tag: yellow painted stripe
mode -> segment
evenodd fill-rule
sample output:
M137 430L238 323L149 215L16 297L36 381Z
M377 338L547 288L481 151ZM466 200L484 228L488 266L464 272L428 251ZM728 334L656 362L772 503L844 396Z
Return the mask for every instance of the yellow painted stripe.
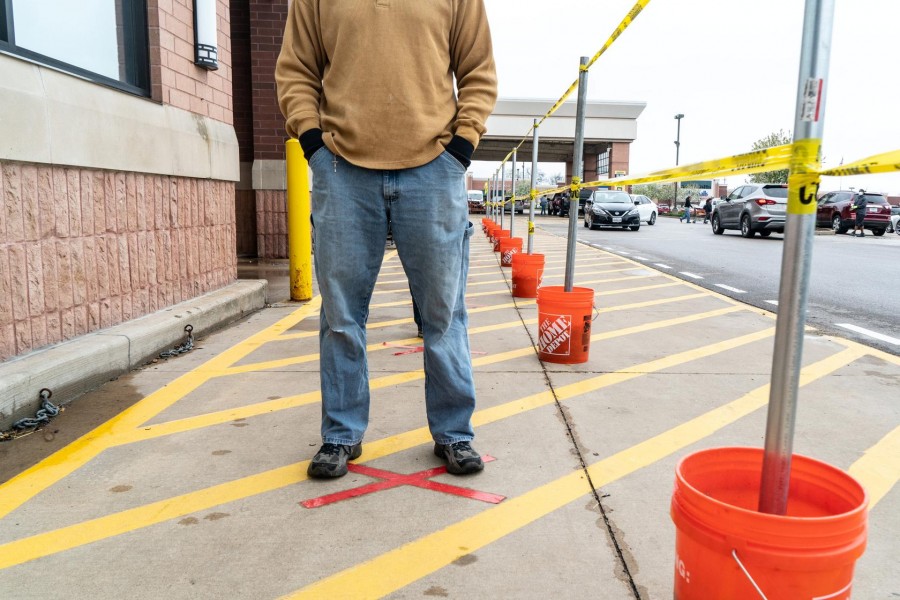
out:
M232 501L273 490L305 480L307 461L286 466L114 514L0 545L0 569L152 525ZM498 406L476 412L473 416L473 425L480 426L507 418L555 402L553 392L547 391ZM424 427L395 436L366 444L361 462L367 462L430 442L432 437ZM771 334L771 329L679 354L683 363L711 355L714 347L723 351L749 343ZM577 394L595 390L620 382L614 377L606 375L588 380L587 385L573 384L559 389L566 398L572 398ZM649 373L649 365L655 364L660 368L673 367L672 361L665 359L628 368L618 373L626 376L621 381ZM607 335L614 336L617 332L611 332Z
M129 430L147 421L211 379L222 374L223 369L251 353L266 342L280 335L319 309L321 298L317 296L306 304L269 327L250 336L243 341L217 355L199 367L179 377L169 384L146 397L124 411L0 486L0 519L31 498L81 467L104 450L114 434Z
M319 357L318 353L309 354L262 362L245 364L223 370L220 375L233 375L279 368L316 361ZM655 300L614 306L597 309L597 313L604 313L655 306L689 300L705 296L701 293L693 294ZM373 352L396 349L396 345L420 345L423 341L419 338L407 338L405 339L367 345L367 352ZM523 324L522 319L503 323L469 329L468 334L472 335L516 327ZM401 323L408 323L411 319L403 319ZM531 319L528 323L536 323L536 319ZM532 300L527 304L535 304ZM306 337L311 337L308 331ZM519 306L526 306L525 302Z
M319 390L289 397L244 406L157 424L120 433L115 439L108 442L109 445L121 445L187 431L231 422L239 418L244 419L310 404L320 400ZM592 342L611 339L678 325L722 315L741 310L737 307L730 306L716 311L710 311L592 335ZM535 355L534 347L528 346L523 348L476 358L472 362L475 368L496 364L522 357ZM424 371L421 369L370 379L370 389L374 390L409 382L424 378ZM514 321L513 324L518 325L523 321ZM684 359L689 360L690 356L684 354Z
M577 275L581 277L589 275L593 275L607 273L615 273L633 270L633 267L626 268L599 270L586 270L588 271L578 270ZM490 285L509 282L506 278L497 278L487 281L483 281L467 282L467 288L478 286ZM399 288L388 290L378 290L373 292L373 295L381 295L386 294L408 292L407 288ZM562 267L558 269L548 269L551 270L563 270ZM557 276L561 276L553 274L549 277Z
M519 307L534 304L536 304L536 300L527 300L525 301L513 302L467 309L468 314L474 314ZM414 322L412 317L397 319L366 324L367 329L375 329L409 324ZM319 333L317 329L316 331L303 332L291 334L286 334L279 337L279 341L300 339L314 337L318 337Z
M874 446L865 452L863 456L850 466L848 473L863 485L869 495L870 509L889 493L900 477L900 425L883 438Z
M450 564L462 556L472 553L592 492L584 471L577 471L486 510L476 515L375 558L326 578L283 598L379 598L398 590ZM591 479L598 488L613 482L703 439L764 406L768 398L768 385L756 389L743 397L706 413L645 441L590 465L588 469ZM860 352L849 349L803 369L801 379L802 386L827 375L861 357Z
M499 264L495 265L471 268L469 274L469 279L484 277L495 275L499 272L502 267ZM405 277L399 279L385 280L378 279L377 285L407 283L408 279ZM564 270L566 265L556 266L548 266L554 264L563 263L566 261L551 261L545 263L545 271L552 270ZM606 260L592 261L590 266L623 263L623 260L607 259ZM490 272L476 273L471 272L476 269L482 270L490 268ZM398 276L403 273L385 273L386 276ZM510 271L501 271L505 273Z

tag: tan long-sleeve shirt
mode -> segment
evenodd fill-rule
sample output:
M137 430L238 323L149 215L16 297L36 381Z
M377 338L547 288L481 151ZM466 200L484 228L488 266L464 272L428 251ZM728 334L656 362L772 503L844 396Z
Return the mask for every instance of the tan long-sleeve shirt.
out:
M295 137L313 128L323 129L323 140L331 151L358 166L374 169L398 169L422 166L439 155L455 133L476 146L485 129L485 122L496 102L497 84L490 32L483 0L293 0L275 73L279 101L288 133Z

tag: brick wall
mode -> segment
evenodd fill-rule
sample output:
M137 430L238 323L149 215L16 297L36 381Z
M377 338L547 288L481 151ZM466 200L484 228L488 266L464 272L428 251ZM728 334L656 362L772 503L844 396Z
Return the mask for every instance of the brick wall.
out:
M248 2L234 0L230 4L232 59L233 65L233 81L234 125L240 149L240 162L252 162L254 157L253 134L253 92L251 83L252 77L250 37L250 16Z
M217 5L218 27L218 56L219 68L216 72L194 66L193 0L148 0L148 19L151 80L151 95L155 100L227 123L233 123L233 105L231 93L231 69L230 14L227 0L218 0Z
M276 88L274 77L275 66L280 49L289 6L288 0L250 0L250 35L252 66L254 159L284 160L284 144L287 138L284 119L278 106Z
M0 161L0 360L135 318L228 284L236 278L234 184L230 182L40 165Z

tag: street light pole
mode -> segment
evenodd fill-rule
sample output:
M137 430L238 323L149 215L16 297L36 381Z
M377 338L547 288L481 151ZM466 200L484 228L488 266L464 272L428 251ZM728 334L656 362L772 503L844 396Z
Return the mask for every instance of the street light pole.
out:
M677 122L677 134L675 143L676 147L676 166L680 165L679 164L680 144L680 122L684 115L680 113L674 116ZM674 185L673 211L677 209L677 199L678 185L677 180Z

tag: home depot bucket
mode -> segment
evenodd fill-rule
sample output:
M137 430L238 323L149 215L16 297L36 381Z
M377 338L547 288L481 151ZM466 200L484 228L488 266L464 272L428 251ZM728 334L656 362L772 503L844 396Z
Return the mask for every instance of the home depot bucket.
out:
M542 279L545 261L544 254L529 254L517 253L512 256L512 296L523 298L535 298Z
M733 600L785 599L796 600L828 599L843 600L850 598L854 562L862 555L866 544L867 496L861 485L843 471L816 460L798 455L793 455L788 502L788 514L783 516L757 512L757 508L764 450L753 448L716 448L698 452L684 458L678 465L670 513L676 527L676 545L674 599L679 600L726 598Z
M517 237L515 238L501 238L499 246L501 258L501 267L511 267L513 256L521 252L523 240Z
M510 231L502 229L495 229L492 236L493 244L493 252L500 252L500 240L504 238L510 238Z
M566 292L563 286L546 286L537 289L539 357L542 361L567 364L585 363L588 359L591 331L594 290L589 288L573 287L572 291Z

